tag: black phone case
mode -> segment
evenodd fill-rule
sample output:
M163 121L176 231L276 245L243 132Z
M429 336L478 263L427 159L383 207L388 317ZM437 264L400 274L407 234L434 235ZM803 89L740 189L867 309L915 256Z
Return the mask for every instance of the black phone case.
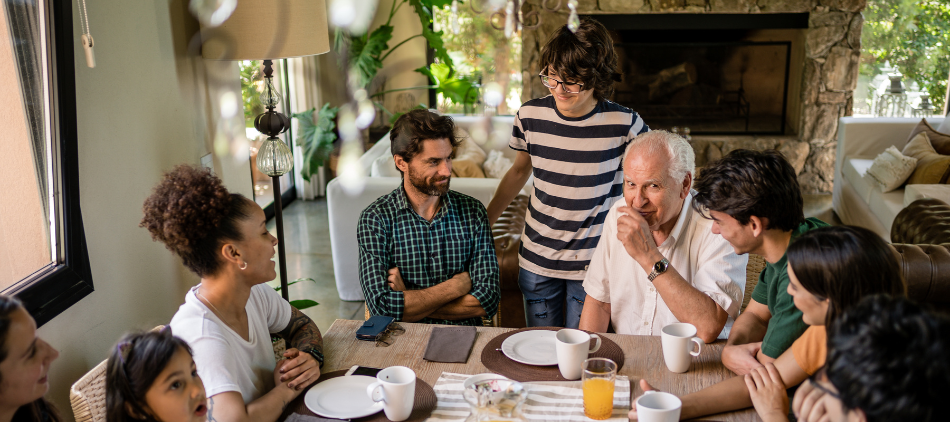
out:
M372 317L364 322L362 326L356 331L356 338L360 340L371 341L375 340L378 335L386 330L389 325L395 321L394 317L386 316L381 316L377 315Z

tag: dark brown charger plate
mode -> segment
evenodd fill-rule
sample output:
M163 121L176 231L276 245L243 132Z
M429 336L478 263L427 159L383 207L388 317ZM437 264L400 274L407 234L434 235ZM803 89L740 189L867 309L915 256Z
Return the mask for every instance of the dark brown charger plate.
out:
M505 339L520 332L534 330L540 330L559 331L561 327L532 327L515 330L498 335L487 343L482 350L481 358L482 364L492 372L499 374L520 382L543 381L569 381L562 377L557 365L549 366L539 366L523 364L509 359L500 349ZM599 357L611 359L617 364L618 370L624 366L624 354L620 346L605 336L601 335L601 348L596 352L591 354L590 357Z
M406 422L412 422L423 421L429 417L436 406L437 398L432 386L417 377L415 386L416 388L412 412ZM309 416L308 422L340 421L338 419L326 418L315 414L307 408L304 399L306 392L302 392L295 400L291 402L284 414L279 420L285 420L294 413L305 416ZM384 412L381 411L372 415L363 418L351 419L355 422L385 422L389 421ZM308 389L321 382L337 377L344 376L347 370L342 370L322 374L319 380L308 388Z

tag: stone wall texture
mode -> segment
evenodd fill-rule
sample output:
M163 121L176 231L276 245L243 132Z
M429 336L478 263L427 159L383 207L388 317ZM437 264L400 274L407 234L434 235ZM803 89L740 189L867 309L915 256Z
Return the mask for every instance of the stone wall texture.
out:
M866 0L578 0L578 13L584 15L604 14L665 13L809 13L809 27L806 31L800 110L801 121L797 125L798 135L779 137L742 136L695 137L693 142L697 155L697 165L702 165L738 148L777 149L785 154L798 172L803 192L828 192L832 191L838 119L851 114L853 92L857 82L861 31L864 19L860 12L866 7ZM550 35L567 21L567 8L563 5L558 12L541 11L542 0L527 0L522 12L540 11L543 16L542 24L536 29L523 31L523 101L548 95L548 91L536 76L539 71L540 48ZM556 1L547 0L550 6Z

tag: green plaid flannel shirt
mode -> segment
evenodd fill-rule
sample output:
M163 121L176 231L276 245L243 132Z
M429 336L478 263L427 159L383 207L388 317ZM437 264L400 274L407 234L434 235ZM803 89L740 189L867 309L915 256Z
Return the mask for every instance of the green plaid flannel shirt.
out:
M486 209L478 200L451 190L442 197L441 207L430 223L416 213L409 204L403 186L379 198L365 209L360 216L357 232L359 250L360 282L368 308L373 315L387 315L402 321L404 306L404 293L391 290L387 284L388 270L397 266L408 290L417 290L434 286L462 272L468 272L472 281L471 295L478 299L489 318L497 312L500 295L499 288L499 270ZM459 325L481 325L481 318L454 320L423 318L420 323Z

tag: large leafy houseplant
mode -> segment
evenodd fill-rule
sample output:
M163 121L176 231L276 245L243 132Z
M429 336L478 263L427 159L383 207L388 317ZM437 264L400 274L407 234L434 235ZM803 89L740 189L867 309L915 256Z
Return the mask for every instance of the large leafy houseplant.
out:
M394 51L412 39L423 37L434 52L436 63L415 70L429 77L432 85L397 88L371 93L370 98L374 100L374 105L388 116L391 124L401 113L393 113L386 109L379 99L387 93L428 88L459 104L473 104L478 101L479 95L478 85L474 78L467 76L459 77L454 70L454 64L442 41L443 32L432 30L433 13L436 8L443 8L451 4L451 0L393 0L386 23L364 34L356 35L337 31L335 38L335 50L346 55L346 68L351 69L352 84L360 88L366 88L375 78L387 57ZM337 138L335 120L339 107L333 107L328 103L321 108L316 121L312 120L315 108L293 115L300 124L296 142L303 147L304 164L300 172L306 181L327 161L332 151L332 144ZM422 31L399 42L390 48L394 29L392 21L397 11L407 4L413 8L421 23Z

